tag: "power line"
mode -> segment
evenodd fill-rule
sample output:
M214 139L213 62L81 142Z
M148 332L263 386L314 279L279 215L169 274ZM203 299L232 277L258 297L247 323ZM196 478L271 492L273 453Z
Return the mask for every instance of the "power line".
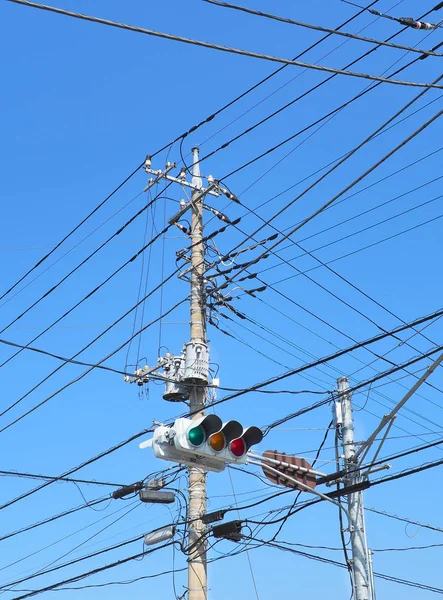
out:
M145 556L175 544L176 542L172 541L160 546L158 546L150 550L145 550L142 552L94 569L89 571L43 588L29 592L23 595L17 596L14 600L21 600L49 591L59 588L60 586L75 582L90 576L116 567L131 561L143 558Z
M374 84L370 84L360 92L345 102L299 130L285 139L249 160L226 175L223 179L230 177L275 151L284 145L315 127L321 123L325 124L354 102L375 89L382 83L378 82ZM234 142L240 139L299 101L318 89L336 77L338 74L333 74L310 88L259 121L249 127L206 155L200 158L200 163L228 147ZM347 69L373 53L378 48L375 47L345 65L344 69ZM424 57L418 57L398 69L387 76L389 79L393 77L418 61ZM404 29L386 38L389 40L394 38L401 33ZM318 129L302 142L303 143L318 131ZM443 43L436 45L436 48L440 47ZM395 66L397 61L391 66Z
M99 498L93 500L61 512L46 518L34 523L32 523L19 529L0 536L0 542L5 540L27 532L58 520L65 517L83 510L87 508L94 508L95 506L103 503L112 501L112 495L107 495L107 496ZM174 467L169 468L175 470L179 467L174 466ZM164 474L164 471L160 472Z
M218 0L203 0L206 2L221 7L231 9L249 14L266 18L301 27L344 37L351 39L408 51L418 53L422 55L443 56L442 54L436 53L431 50L430 51L418 49L412 47L383 41L333 29L317 25L310 24L288 18L241 6L232 4ZM407 23L401 22L402 26ZM360 6L359 8L364 8Z
M367 227L355 233L351 234L310 251L306 250L297 242L292 242L306 254L310 256L322 266L326 268L340 279L397 319L401 322L405 323L405 321L351 282L318 258L313 253L322 248L367 230L379 224L379 223ZM298 271L298 273L306 277L313 283L356 312L369 321L379 329L384 330L379 324L359 310L353 305L349 304L336 294L329 289L307 275L306 273L299 270L292 264L292 259L286 260L277 253L272 253L285 264ZM384 223L396 217L410 212L422 206L431 203L443 196L440 195L418 206L406 210L395 216L389 218L385 218L381 223ZM251 213L258 217L261 221L266 222L256 211L249 209ZM381 358L391 364L395 363L385 358L386 355L380 356L374 353L376 357ZM420 351L407 341L405 343L414 350ZM282 234L282 232L273 225L271 226L276 232ZM421 333L428 342L434 343L431 339ZM257 280L267 285L262 279L256 277ZM240 228L235 227L244 233ZM270 289L274 289L272 285Z
M6 583L0 587L0 590L5 590L8 588L15 586L33 579L59 570L64 568L106 553L126 546L142 540L144 536L142 534L135 537L102 549L92 553L71 560L51 568L44 569L36 573L21 578L9 583Z
M72 380L41 401L33 407L0 429L0 433L5 431L45 404L50 400L75 383L76 383L82 379L101 364L117 353L134 338L160 320L175 310L179 306L185 302L188 298L184 298L177 303L162 315L153 320L142 328L117 348L103 358L94 365ZM67 363L64 363L58 367L49 375L44 379L46 380ZM37 387L43 383L43 380L25 395L27 396ZM26 396L23 396L14 403L16 405ZM6 410L9 410L13 407L11 406ZM121 319L127 315L125 314Z
M198 46L220 51L259 59L267 61L290 65L326 72L338 74L398 85L411 86L415 87L443 89L443 86L432 84L396 80L379 77L364 73L360 73L337 69L329 67L306 63L241 49L229 47L217 44L156 31L129 25L65 10L58 8L35 3L27 0L8 0L11 2L35 8L44 10L79 19L93 22L148 35L179 42Z
M97 248L77 265L57 283L48 290L19 315L6 326L1 329L0 334L5 331L51 294L58 288L72 275L76 272L108 244L111 240L119 235L156 201L158 196L157 196L149 203L143 207L122 226L109 237ZM123 268L144 252L145 249L151 245L158 239L159 234L152 239L128 261L113 274L117 273ZM84 298L85 299L102 287L104 282ZM169 224L164 231L168 230L170 226ZM171 181L167 187L173 183ZM105 282L109 281L108 277ZM75 308L79 305L76 303ZM33 341L39 337L38 335ZM44 331L47 331L50 327ZM7 363L3 363L1 366Z
M6 534L0 535L0 542L39 527L53 522L87 508L93 508L96 506L105 502L110 502L113 498L109 495L99 498L77 506L52 516L26 526Z
M420 527L443 533L443 529L429 524L425 524L416 520L413 520L390 513L386 511L381 510L368 507L365 507L365 510L383 516L396 520Z
M214 406L240 396L246 393L249 393L266 386L270 385L288 377L298 374L321 364L324 364L351 352L384 339L433 319L439 316L443 315L443 308L429 315L415 320L405 325L401 325L391 330L372 337L319 359L270 378L264 381L254 384L242 391L233 393L211 403L207 406ZM394 373L421 360L430 356L443 349L442 345L424 354L386 371L369 380L354 386L350 390L355 391L390 374Z
M6 345L11 347L18 348L22 350L26 350L53 358L64 362L65 363L74 364L82 366L86 366L95 368L103 370L124 376L129 375L133 375L128 372L101 365L97 365L61 356L39 348L33 347L28 344L24 345L0 338L0 344ZM16 353L14 356L18 355Z
M144 163L143 162L127 177L100 203L77 225L67 234L44 256L40 259L4 293L0 297L0 301L20 284L28 275L36 269L44 262L71 236L88 220L111 198L140 170Z
M212 121L217 116L229 108L278 74L290 65L282 65L265 77L250 87L197 124L193 126L179 136L174 139L171 143L164 146L158 151L151 155L152 158L167 148L179 141L183 140L202 126ZM293 58L296 60L308 52L316 47L325 40L329 38L333 34L328 34L311 45ZM346 25L362 14L365 11L362 9L338 26L337 31ZM376 4L380 0L373 0L368 6L368 8Z
M3 571L24 561L44 551L57 545L86 530L119 513L126 511L127 507L125 504L116 510L111 512L84 526L68 534L63 536L55 541L50 543L49 544L31 552L1 567L0 571ZM82 543L82 545L105 530L103 528ZM138 499L129 504L133 508L137 506L141 506ZM118 520L114 520L105 527L110 527ZM76 550L76 547L69 552ZM127 515L127 511L123 516L123 517Z
M373 247L385 242L396 238L400 236L415 230L423 226L443 218L443 213L421 223L419 223L401 231L383 238L382 239L367 245L325 262L325 265L329 265L333 263ZM289 280L300 275L298 273L273 282L269 287ZM322 264L317 266L312 267L304 271L304 273L308 273L314 270L321 268Z
M7 425L0 429L1 433L21 420L39 408L51 399L84 377L89 373L118 352L128 344L135 338L154 324L172 312L186 300L186 297L173 306L166 312L142 327L127 340L116 349L86 371L60 388L55 392L45 399ZM136 308L139 304L143 302L169 281L175 275L181 270L178 267L143 298L119 318L90 343L70 358L74 359L85 350L122 320ZM63 363L37 384L30 390L2 412L0 417L10 410L18 404L52 376L67 363ZM226 229L228 224L210 234L214 237ZM143 247L139 252L132 257L129 262L135 259L144 249ZM239 221L234 221L229 225L234 225Z
M272 542L255 538L248 538L257 541L262 544L299 555L303 557L343 568L347 568L348 567L344 564L329 558L315 555L291 548L286 547L280 543ZM436 593L443 594L443 589L425 584L412 581L381 573L374 572L374 576L381 579L395 583Z
M300 73L266 96L239 116L200 143L201 146L223 131L231 125L260 105L266 100L300 76ZM240 99L288 67L288 65L283 65L275 70L269 75L250 88L235 100ZM312 44L294 57L293 59L296 60L304 55L319 45L333 35L331 34L327 34ZM339 30L354 20L359 16L364 13L364 10L360 10L345 21L340 24L336 29ZM348 42L346 40L336 48L330 51L319 60L323 60L342 46ZM374 0L367 6L370 7L378 3L379 0ZM361 31L367 28L370 25L366 25Z
M429 30L430 29L436 29L441 27L441 22L434 24L413 19L414 18L397 17L384 13L374 10L372 10L368 7L363 7L355 3L348 0L341 0L345 3L362 9L371 13L379 17L385 18L399 23L408 27L408 28ZM430 12L432 12L443 8L443 2L439 2Z
M299 243L302 243L350 222L360 217L375 211L381 208L430 185L443 178L443 174L409 190L382 202L357 214L340 221L339 223L336 223L299 240ZM292 242L279 251L281 251L292 247L293 243ZM262 270L262 273L271 270L276 267L269 267ZM361 189L356 194L363 192L366 188ZM353 194L345 199L346 200L355 195ZM310 252L316 251L320 248L316 248ZM299 257L295 257L288 260L294 260ZM404 213L399 213L398 216Z
M72 474L110 454L118 450L147 433L151 432L152 430L145 429L133 435L112 447L87 460L63 473L59 477L55 477L36 487L0 505L0 511L14 504L19 501L28 497L61 479L67 477Z
M13 470L0 470L0 476L7 476L31 479L40 479L57 482L62 481L70 483L92 485L106 486L117 487L122 487L126 484L121 484L108 482L104 482L96 480L73 479L68 477L58 476L57 477L39 474L27 473L22 472Z
M432 117L370 167L329 200L291 229L269 247L256 260L260 260L266 254L272 251L279 245L324 211L347 192L354 187L406 145L431 125L435 121L443 115L443 109ZM287 204L270 218L250 235L245 239L249 239L259 231L269 224L278 216L317 185L321 181L326 178L329 174L354 154L374 137L379 132L398 116L420 97L424 92L422 92L404 106L392 117L351 151L346 156L333 167L297 196L292 202ZM236 274L237 276L243 272L246 267L241 267ZM439 76L438 80L442 78L443 76Z
M401 168L400 168L368 185L339 200L326 210L331 210L342 203L374 187L392 177L407 170L443 150L443 146L429 153L420 158L415 160ZM335 163L347 155L343 154L327 164L311 173L282 191L275 195L256 207L256 210L260 208L309 179ZM386 128L382 133L384 133L390 129ZM282 250L290 246L289 245L282 248ZM304 241L308 238L305 238L300 241ZM285 231L290 228L288 226Z

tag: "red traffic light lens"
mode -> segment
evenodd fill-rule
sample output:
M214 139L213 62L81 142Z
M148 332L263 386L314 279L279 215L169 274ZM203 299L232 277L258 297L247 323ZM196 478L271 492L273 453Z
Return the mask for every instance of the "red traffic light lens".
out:
M242 456L246 453L246 446L244 440L241 438L237 438L232 441L230 445L230 450L233 455L237 457L241 457Z

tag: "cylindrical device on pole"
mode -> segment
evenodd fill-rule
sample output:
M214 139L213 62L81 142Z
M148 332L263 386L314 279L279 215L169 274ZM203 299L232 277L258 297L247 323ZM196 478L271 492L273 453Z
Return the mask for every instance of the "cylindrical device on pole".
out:
M352 554L352 564L354 595L354 600L373 600L373 594L370 575L371 567L367 545L364 518L363 495L361 491L347 495L349 518L349 526ZM361 477L355 458L354 429L353 424L351 396L349 390L349 381L347 377L342 377L337 380L337 388L341 405L342 421L341 429L345 471L345 487L360 483Z
M199 153L197 148L193 148L193 179L191 237L191 308L190 313L191 323L191 344L201 343L206 344L206 299L203 278L205 267L204 261L203 226L203 200L201 196L202 181L200 176ZM189 467L189 548L188 571L188 600L207 600L207 562L206 551L207 547L205 535L206 527L200 517L206 513L206 473L201 469ZM190 402L191 413L195 412L192 418L196 419L202 416L204 407L205 395L205 387L196 385L191 391Z

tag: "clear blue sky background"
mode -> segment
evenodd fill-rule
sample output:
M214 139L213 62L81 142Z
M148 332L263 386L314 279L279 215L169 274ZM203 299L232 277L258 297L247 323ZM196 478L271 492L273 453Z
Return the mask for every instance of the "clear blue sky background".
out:
M0 98L2 195L1 290L6 291L145 159L274 70L278 65L127 32L2 2L0 6L3 93ZM282 243L281 255L302 271L309 271L310 280L273 256L258 264L263 279L288 298L269 288L256 299L243 295L234 305L267 329L237 319L220 322L237 340L210 327L211 358L218 366L222 386L242 388L332 352L441 307L441 180L442 121L438 120L362 182L339 203L298 232L294 240L332 267L342 279L292 244ZM57 475L144 429L181 413L185 406L164 403L161 387L151 384L147 395L124 382L121 376L97 370L63 391L29 416L3 431L10 423L85 371L84 367L67 365L0 418L0 469ZM306 133L225 181L246 206L265 220L286 205L290 207L273 223L280 231L304 218L340 191L441 109L441 90L430 90L403 115L409 117L370 143L300 201L291 202L314 178L312 174L354 147L421 91L410 87L383 85L360 99L310 137ZM196 0L162 2L95 2L60 0L61 7L131 24L285 57L294 57L321 37L320 33L217 8ZM64 561L149 531L176 518L177 509L134 504L134 511L86 543L87 539L131 507L115 501L101 513L90 509L1 543L1 586L38 570L68 553ZM150 290L175 269L175 253L189 242L177 229L165 237L33 345L64 356L73 356L136 303L140 287ZM183 192L171 188L161 200L32 310L0 334L0 338L26 344L129 259L175 211ZM45 263L0 303L2 330L124 224L150 198L142 192L148 178L141 170ZM202 164L202 173L220 178L356 95L370 83L365 80L339 76ZM186 139L182 149L189 164L191 146L199 145L204 156L321 81L329 75L290 66ZM259 600L298 594L340 600L351 595L346 571L274 549L262 548L249 552ZM442 548L404 552L376 550L443 543L442 535L368 512L368 538L376 571L443 588L440 570ZM441 527L441 471L434 469L366 492L366 505ZM381 456L439 438L443 431L442 375L437 371L430 386L424 386L397 418ZM69 508L108 493L109 488L58 483L0 512L2 535ZM119 371L145 357L153 365L161 345L176 354L189 335L186 303L136 340L105 363ZM332 391L339 375L349 375L354 384L390 367L365 349L275 385L273 389ZM320 398L307 393L300 396L249 394L220 406L220 417L263 426ZM361 441L416 380L404 371L354 396L356 436ZM327 406L275 429L260 446L313 458L331 418ZM134 443L79 472L79 477L122 483L133 482L167 466ZM291 518L279 538L292 543L341 548L336 507L319 505ZM25 351L2 367L0 394L2 410L12 405L61 363L56 360ZM208 476L208 508L249 504L275 491L250 475L233 472ZM237 592L245 598L257 598L246 554L213 563L209 568L210 599L222 600ZM167 549L73 585L77 586L127 580L187 565L180 552ZM337 0L288 3L277 0L272 12L335 28L358 10ZM171 575L123 586L56 592L64 598L174 598ZM368 44L332 36L301 59L341 68L370 48ZM438 320L410 341L414 349L392 338L372 348L397 364L442 342L442 325ZM149 299L135 321L136 331L187 296L187 284L175 278ZM20 585L17 589L35 589L141 551L140 543ZM384 47L356 64L352 70L379 75L407 64L417 55ZM129 338L135 324L133 312L79 357L86 362L97 362ZM348 25L347 30L383 40L400 29L395 23L365 13ZM396 77L410 81L431 82L441 73L436 57L418 61ZM377 598L426 599L432 593L377 580ZM262 223L258 217L220 197L212 203L233 218L242 215L241 230L251 235ZM433 7L433 3L404 0L396 5L380 0L375 8L400 16L418 16ZM398 43L429 48L441 41L441 30L429 34L410 30L395 38ZM261 519L292 501L290 494L241 512L242 518ZM2 477L1 504L34 486L34 481ZM442 457L440 447L394 462L392 472ZM245 235L231 228L214 240L221 253L229 252ZM317 465L328 473L335 467L332 432ZM154 158L153 168L163 168L166 160L181 161L178 144ZM300 548L342 562L342 551ZM210 551L211 559L233 550L228 541ZM174 579L178 596L183 593L186 576L179 571ZM276 529L269 525L256 535L269 539ZM7 347L0 347L1 364L14 353ZM269 11L269 2L257 0L249 6ZM258 241L275 233L269 226L255 236ZM423 361L409 370L420 374L430 361ZM442 18L441 11L431 14L430 21ZM6 590L5 600L18 595ZM220 225L211 220L208 232Z

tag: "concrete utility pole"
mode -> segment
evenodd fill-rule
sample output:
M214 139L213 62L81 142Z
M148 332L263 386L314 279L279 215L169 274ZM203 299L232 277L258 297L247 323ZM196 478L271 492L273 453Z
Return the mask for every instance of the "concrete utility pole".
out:
M191 343L195 344L202 343L206 344L206 297L203 279L205 250L202 242L203 234L203 198L201 194L202 182L200 175L199 158L198 148L193 148L192 190L191 253L191 294L190 321ZM188 600L207 600L207 571L206 540L201 538L205 533L205 526L200 518L206 511L206 472L200 468L189 467L189 546L190 550L188 561ZM196 419L202 416L205 403L205 388L201 386L194 386L191 391L190 402L190 411L195 413L192 418Z
M373 592L372 563L367 545L362 490L347 495L349 518L349 529L352 553L352 568L354 595L354 600L373 600L374 596ZM362 479L355 455L354 433L351 396L349 392L349 381L347 377L342 377L336 380L341 411L341 423L342 443L344 458L344 469L346 473L344 478L345 488L360 483Z

